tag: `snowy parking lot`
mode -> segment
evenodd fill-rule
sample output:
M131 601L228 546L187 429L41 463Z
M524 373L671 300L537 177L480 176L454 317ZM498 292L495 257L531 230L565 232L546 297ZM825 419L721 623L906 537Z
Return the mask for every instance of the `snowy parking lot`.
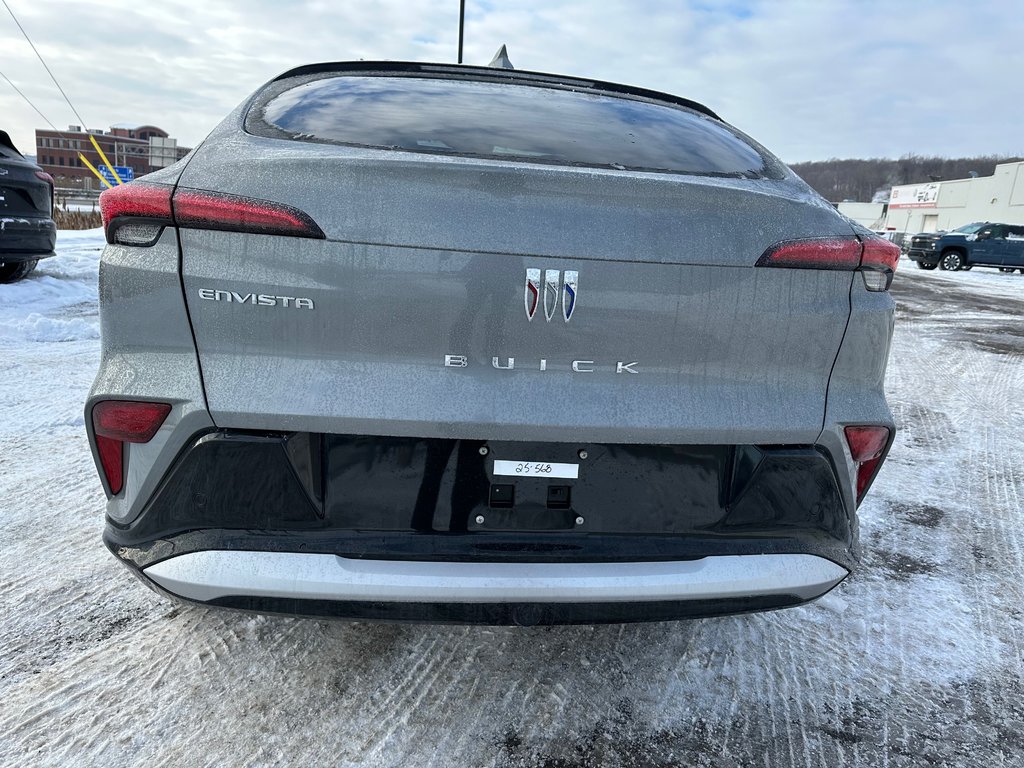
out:
M57 257L42 263L29 279L0 291L0 764L69 765L666 766L1019 766L1024 764L1024 528L1024 277L980 269L959 273L923 272L904 260L892 288L899 306L887 388L899 431L892 453L861 512L862 568L839 588L810 606L763 614L675 623L522 629L350 623L265 617L173 605L146 590L106 551L100 540L104 501L84 434L82 406L98 362L97 265L103 239L99 231L60 233Z

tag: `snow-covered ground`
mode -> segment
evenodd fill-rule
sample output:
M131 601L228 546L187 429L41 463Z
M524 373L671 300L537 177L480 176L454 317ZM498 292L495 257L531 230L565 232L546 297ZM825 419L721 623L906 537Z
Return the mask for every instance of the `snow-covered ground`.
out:
M1024 525L1024 277L977 269L969 273L923 272L904 262L893 286L899 311L889 376L890 398L901 433L862 513L865 564L853 578L815 605L768 614L652 625L520 629L360 624L263 617L171 605L144 589L100 544L103 499L84 435L82 405L97 363L96 269L103 236L95 232L60 234L58 252L24 283L0 287L0 758L3 764L192 766L285 764L395 766L898 766L943 765L1019 766L1024 764Z

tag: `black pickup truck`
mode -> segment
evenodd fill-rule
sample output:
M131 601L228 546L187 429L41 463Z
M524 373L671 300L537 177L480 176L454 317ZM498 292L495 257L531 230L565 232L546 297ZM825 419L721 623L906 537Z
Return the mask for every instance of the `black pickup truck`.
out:
M944 270L956 271L970 269L974 266L995 267L1006 273L1018 270L1024 275L1024 225L1015 225L983 222L969 224L947 233L923 233L913 236L907 256L923 269L933 269L937 266Z

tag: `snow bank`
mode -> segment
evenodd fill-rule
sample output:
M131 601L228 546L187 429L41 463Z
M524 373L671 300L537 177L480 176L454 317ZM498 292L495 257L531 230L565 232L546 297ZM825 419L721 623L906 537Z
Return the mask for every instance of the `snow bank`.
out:
M57 256L40 261L35 271L27 278L12 284L0 285L0 344L24 340L38 342L96 339L99 335L97 278L99 261L104 243L103 230L98 228L84 231L58 231Z
M975 267L968 271L947 272L938 268L929 271L920 269L915 262L903 255L899 262L895 280L905 280L909 279L943 285L958 286L974 290L987 297L996 297L1019 298L1024 297L1024 276L1018 272L1010 274L1000 272L994 267Z

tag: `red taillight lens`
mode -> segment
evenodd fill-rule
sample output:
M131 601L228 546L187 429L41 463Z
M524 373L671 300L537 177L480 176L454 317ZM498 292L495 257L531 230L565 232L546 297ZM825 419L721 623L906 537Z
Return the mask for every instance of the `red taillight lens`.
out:
M116 241L114 236L119 225L126 223L125 219L144 219L151 223L166 225L172 224L171 196L174 187L168 185L154 184L136 181L104 190L99 199L102 220L108 242L112 243Z
M756 263L757 267L774 267L813 269L854 270L860 265L862 249L861 243L854 238L825 238L816 239L785 241L769 247Z
M844 432L854 461L861 462L878 457L884 449L888 441L889 435L889 428L882 426L846 426Z
M893 243L880 238L869 238L864 241L863 247L864 251L860 270L864 280L865 287L870 291L885 291L890 287L900 256L900 249Z
M173 186L143 182L133 182L105 190L100 197L100 206L108 243L121 242L115 234L122 225L134 223L163 226L172 225L183 228L206 229L324 239L325 235L318 225L304 212L283 204L238 196L181 188L175 191ZM156 229L152 238L125 239L123 243L132 245L151 244L160 230Z
M863 273L865 287L871 291L884 291L889 288L900 254L899 248L887 240L873 237L861 241L850 238L829 238L785 241L772 246L757 260L755 267L774 267L839 270L859 270Z
M889 443L891 435L891 430L887 426L867 425L850 426L843 428L853 461L857 463L857 482L856 497L859 504L884 458L883 453Z
M108 400L97 403L93 409L93 421L95 434L127 442L146 443L153 437L171 410L170 404L162 403Z
M117 494L123 489L123 442L102 436L97 436L96 441L100 462L112 496Z
M858 505L862 501L871 482L882 462L881 456L858 464L857 479L857 501Z
M119 493L123 487L123 442L145 443L151 440L170 412L171 405L163 403L109 400L97 403L93 408L92 421L100 462L112 495Z
M895 271L901 254L900 248L891 242L880 238L867 238L863 244L863 254L861 266L876 269L893 272Z
M324 239L325 235L316 223L304 212L283 204L238 196L185 189L179 189L175 194L173 200L175 220L178 226L185 228L210 229Z

